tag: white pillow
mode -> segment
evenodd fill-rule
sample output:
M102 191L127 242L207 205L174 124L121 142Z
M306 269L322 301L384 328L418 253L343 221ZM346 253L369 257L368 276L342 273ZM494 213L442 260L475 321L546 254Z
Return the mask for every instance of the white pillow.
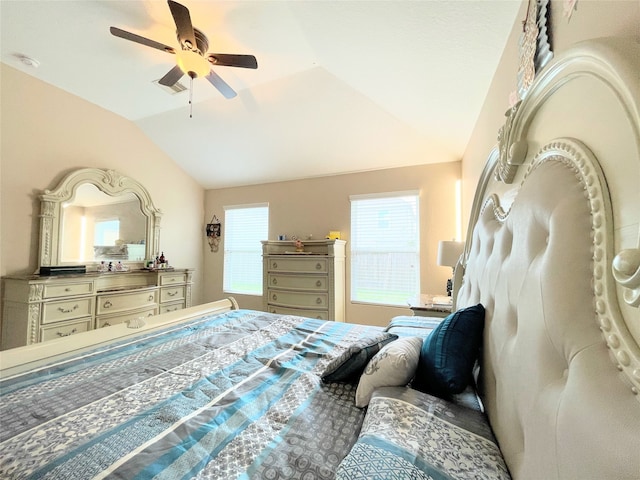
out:
M367 406L375 388L385 386L406 386L415 374L423 341L422 337L405 337L394 341L383 347L369 362L360 378L356 393L355 405L361 409Z

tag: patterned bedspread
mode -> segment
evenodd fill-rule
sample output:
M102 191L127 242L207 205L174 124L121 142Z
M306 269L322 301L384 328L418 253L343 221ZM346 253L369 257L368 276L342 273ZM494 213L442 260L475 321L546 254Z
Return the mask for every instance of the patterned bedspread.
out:
M209 479L254 478L277 479L284 478L317 479L334 478L336 468L357 438L365 413L354 406L355 385L321 383L320 375L328 362L373 328L244 310L238 310L192 322L186 326L125 342L1 382L0 479L32 478L81 479L93 478L158 479L200 478Z

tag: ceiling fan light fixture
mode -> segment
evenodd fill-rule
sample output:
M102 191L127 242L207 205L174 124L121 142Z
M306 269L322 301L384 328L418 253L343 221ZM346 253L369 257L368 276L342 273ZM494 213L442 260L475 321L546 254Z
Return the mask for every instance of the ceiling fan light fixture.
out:
M201 55L193 51L185 50L177 52L177 64L183 72L191 77L204 77L210 72L210 65L207 59L206 59Z
M237 94L211 67L211 65L257 69L257 60L253 55L239 54L208 54L209 43L205 34L193 26L188 8L173 0L167 0L176 28L176 34L181 50L177 50L172 47L148 38L111 26L109 31L114 36L176 55L177 59L176 65L157 81L160 86L172 88L185 74L190 78L190 104L192 104L192 87L194 78L204 77L227 99L234 98Z

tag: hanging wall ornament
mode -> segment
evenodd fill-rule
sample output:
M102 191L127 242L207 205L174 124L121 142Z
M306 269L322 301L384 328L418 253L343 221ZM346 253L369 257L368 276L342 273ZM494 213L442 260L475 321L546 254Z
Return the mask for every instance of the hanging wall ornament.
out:
M523 100L532 83L535 76L535 56L536 52L538 31L537 20L537 0L529 0L526 17L523 23L523 30L520 36L519 47L519 57L517 77L517 87L518 99Z
M538 7L537 16L537 24L538 30L535 63L535 70L536 76L545 65L553 58L553 54L548 33L549 5L549 0L537 0Z
M548 10L549 0L529 0L526 17L523 23L523 30L520 37L519 48L519 58L517 78L517 99L520 100L524 99L537 73L550 61L553 56L547 30Z

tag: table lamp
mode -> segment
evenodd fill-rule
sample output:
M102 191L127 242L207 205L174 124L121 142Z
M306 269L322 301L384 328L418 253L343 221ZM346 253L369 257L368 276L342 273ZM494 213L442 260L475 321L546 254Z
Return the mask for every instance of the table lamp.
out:
M438 247L437 265L442 266L448 266L452 268L452 274L464 249L464 242L448 241L440 241ZM452 280L451 278L447 280L447 296L452 296Z

